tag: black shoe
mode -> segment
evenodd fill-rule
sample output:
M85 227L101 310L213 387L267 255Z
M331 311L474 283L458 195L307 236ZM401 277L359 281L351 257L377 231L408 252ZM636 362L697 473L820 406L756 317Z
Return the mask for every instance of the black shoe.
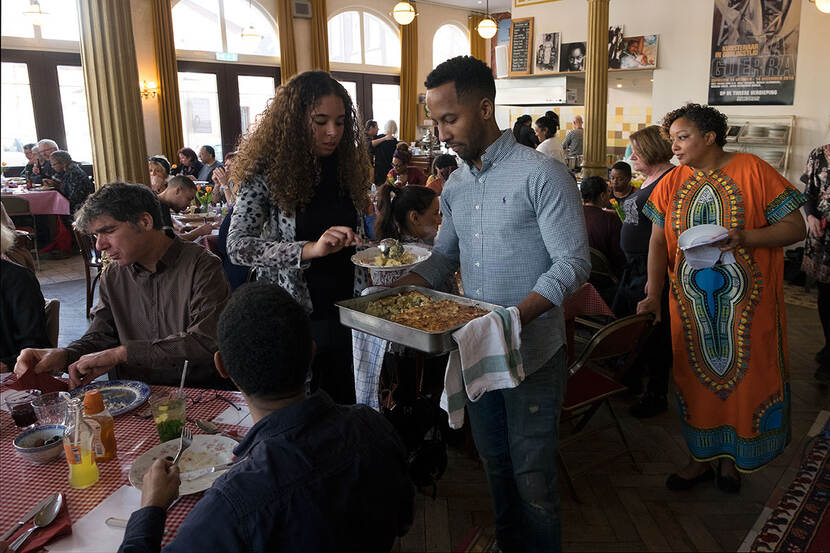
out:
M740 475L732 476L728 476L722 475L720 469L722 462L719 466L716 482L718 489L727 493L738 493L740 490L741 484Z
M683 491L688 490L700 483L712 480L715 476L715 472L711 467L707 467L705 471L696 477L689 479L684 478L675 473L669 476L666 481L666 487L671 490L676 491Z
M639 401L630 407L629 411L631 415L637 418L649 418L668 410L667 399L665 395L652 394L647 392L639 400Z
M814 372L814 377L819 383L826 384L830 384L830 365L822 365Z

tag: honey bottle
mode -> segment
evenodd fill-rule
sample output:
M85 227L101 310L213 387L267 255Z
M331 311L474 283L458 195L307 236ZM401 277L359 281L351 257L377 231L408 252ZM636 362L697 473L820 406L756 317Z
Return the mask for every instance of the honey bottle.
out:
M113 418L105 406L100 391L93 389L86 392L84 396L84 409L85 417L93 428L94 434L93 449L96 462L100 463L115 458L116 452L116 441L114 431L114 423Z

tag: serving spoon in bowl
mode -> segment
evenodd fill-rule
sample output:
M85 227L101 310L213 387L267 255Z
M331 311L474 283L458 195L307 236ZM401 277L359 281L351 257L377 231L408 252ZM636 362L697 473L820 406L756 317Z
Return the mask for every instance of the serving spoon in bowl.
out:
M385 238L380 241L378 245L378 249L384 257L391 258L396 258L400 257L404 254L405 250L398 240L391 238Z

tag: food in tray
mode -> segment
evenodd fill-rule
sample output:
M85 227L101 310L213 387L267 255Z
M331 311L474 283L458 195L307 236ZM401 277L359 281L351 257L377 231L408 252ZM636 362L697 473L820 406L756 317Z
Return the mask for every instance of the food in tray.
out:
M387 257L381 254L374 257L372 264L379 267L387 267L408 265L416 262L418 258L414 253L405 252L396 257Z
M447 300L435 301L427 295L417 291L410 291L370 302L365 313L428 332L442 332L487 314L486 310L473 306L464 305L455 301Z

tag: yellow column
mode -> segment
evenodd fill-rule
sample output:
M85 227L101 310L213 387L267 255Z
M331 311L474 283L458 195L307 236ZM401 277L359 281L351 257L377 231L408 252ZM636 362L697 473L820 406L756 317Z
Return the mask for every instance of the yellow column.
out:
M122 0L77 0L81 27L81 53L90 126L95 180L98 187L116 180L149 184L145 141L131 13Z
M418 122L417 86L418 62L418 31L417 27L418 17L407 25L401 26L401 49L400 106L401 110L399 136L400 140L410 142L415 140Z
M312 0L311 38L312 50L312 68L325 71L329 71L328 36L327 29L327 7L326 0Z
M583 163L582 176L606 176L606 161L607 93L608 64L607 53L609 10L609 0L588 0L588 31L585 90L585 113L583 147Z
M173 163L177 158L177 151L183 144L182 120L179 96L176 56L172 19L171 5L169 0L152 0L152 15L155 63L159 88L158 95L162 153Z
M280 65L281 83L285 84L298 72L294 33L294 25L291 5L291 1L281 0L275 0L277 4L280 50Z

